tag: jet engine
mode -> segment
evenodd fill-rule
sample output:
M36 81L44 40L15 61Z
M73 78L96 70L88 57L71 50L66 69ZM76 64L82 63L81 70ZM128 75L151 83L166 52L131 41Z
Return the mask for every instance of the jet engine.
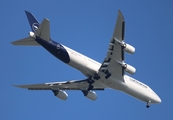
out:
M124 51L125 51L130 54L133 54L135 52L135 48L132 46L126 43L125 42L122 46L124 47Z
M29 34L28 32L29 36L35 39L36 37L34 33L35 32L29 32Z
M136 69L132 66L128 64L123 64L123 68L124 67L126 72L130 74L134 74L136 71Z
M64 91L60 90L55 90L57 91L53 91L55 96L62 100L66 100L68 98L68 94Z
M81 91L83 92L85 97L89 98L91 100L95 101L97 98L97 94L93 91L89 90L91 91Z

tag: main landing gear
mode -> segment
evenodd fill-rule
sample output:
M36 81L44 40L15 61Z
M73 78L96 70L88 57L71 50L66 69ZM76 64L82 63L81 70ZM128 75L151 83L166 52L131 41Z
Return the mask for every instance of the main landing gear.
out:
M92 90L94 87L92 84L96 81L92 80L91 76L87 81L89 85L88 88L88 90Z
M89 83L88 90L88 91L93 89L94 87L92 84L96 81L94 80L99 80L101 77L96 73L92 76L94 77L89 77L87 81Z
M151 103L151 101L148 101L146 107L147 108L149 108Z
M100 79L100 77L96 72L93 77L93 79L98 80Z

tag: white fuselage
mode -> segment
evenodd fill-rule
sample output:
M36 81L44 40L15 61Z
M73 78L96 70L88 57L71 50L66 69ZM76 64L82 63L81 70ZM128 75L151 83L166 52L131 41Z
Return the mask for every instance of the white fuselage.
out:
M127 75L124 75L124 80L118 80L115 78L111 76L109 79L106 79L103 77L100 78L102 79L97 81L98 83L113 89L122 91L142 101L147 102L156 103L160 103L161 101L161 100L157 94L148 86L141 82ZM96 61L69 48L63 45L67 51L70 57L70 61L69 65L77 69L83 73L84 75L88 77L93 75L94 73L98 73L99 69L101 65L102 64Z

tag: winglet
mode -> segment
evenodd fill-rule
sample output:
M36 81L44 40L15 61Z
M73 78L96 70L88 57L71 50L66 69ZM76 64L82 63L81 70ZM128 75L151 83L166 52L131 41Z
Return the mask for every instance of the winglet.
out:
M35 17L34 16L34 15L29 12L25 10L26 15L30 24L30 26L33 32L35 32L38 28L40 24L39 23Z

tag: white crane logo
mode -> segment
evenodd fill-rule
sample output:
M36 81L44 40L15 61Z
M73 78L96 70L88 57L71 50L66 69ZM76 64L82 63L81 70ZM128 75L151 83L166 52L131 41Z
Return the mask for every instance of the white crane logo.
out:
M38 23L33 23L32 26L32 28L34 32L38 29L39 25Z

